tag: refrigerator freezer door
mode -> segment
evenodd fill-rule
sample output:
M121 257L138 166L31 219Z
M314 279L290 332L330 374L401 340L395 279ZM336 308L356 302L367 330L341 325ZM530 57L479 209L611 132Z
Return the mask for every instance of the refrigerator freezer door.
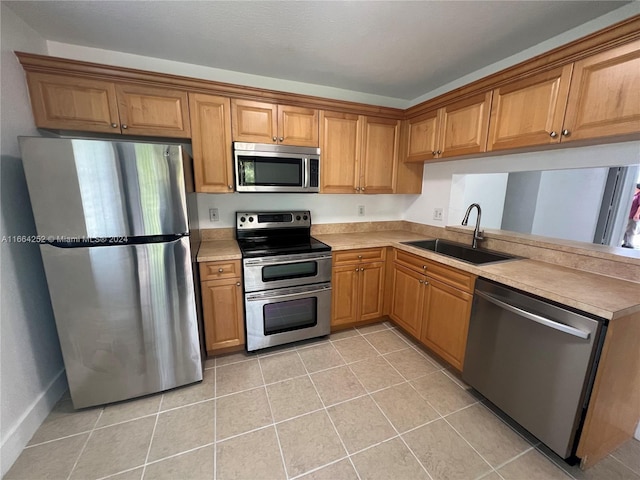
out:
M151 144L80 139L26 137L21 139L23 162L38 235L47 237L51 240L65 241L64 237L79 238L124 237L179 234L188 232L182 147L175 145Z
M188 236L173 242L81 248L60 248L45 244L40 245L73 404L78 408L118 401L164 390L202 380L202 369Z

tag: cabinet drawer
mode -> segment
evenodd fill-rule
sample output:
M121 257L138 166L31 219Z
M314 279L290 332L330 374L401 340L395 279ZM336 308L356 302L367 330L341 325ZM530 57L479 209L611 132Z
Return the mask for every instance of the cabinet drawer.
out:
M200 264L200 281L211 280L239 277L241 276L241 265L239 260L232 260L230 261L223 261L205 262Z
M354 263L378 261L384 261L386 249L384 248L371 248L367 249L362 249L339 251L333 253L333 265L340 265Z
M476 276L448 266L399 250L395 250L395 260L398 264L403 265L417 272L422 272L428 276L446 283L452 286L468 292L473 292Z

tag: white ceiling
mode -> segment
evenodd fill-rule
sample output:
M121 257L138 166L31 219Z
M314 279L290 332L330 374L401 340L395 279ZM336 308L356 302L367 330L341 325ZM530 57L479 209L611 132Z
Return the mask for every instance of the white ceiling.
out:
M305 1L96 1L8 1L4 3L47 40L112 50L282 79L297 81L410 100L476 70L507 57L624 5L629 2L605 1L370 1L363 2Z

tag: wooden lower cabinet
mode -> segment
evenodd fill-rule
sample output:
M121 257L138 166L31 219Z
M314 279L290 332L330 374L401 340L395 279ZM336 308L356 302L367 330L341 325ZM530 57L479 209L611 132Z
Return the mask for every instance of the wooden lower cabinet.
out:
M424 344L433 350L459 370L461 371L464 363L464 357L473 295L428 277L424 306L421 339Z
M207 354L211 355L233 347L238 347L244 345L245 341L243 303L242 282L240 277L232 277L201 281L202 302L203 308L205 343ZM209 270L216 270L216 265L220 262L206 262L199 267L201 271L205 268ZM222 262L227 266L230 262Z
M475 276L467 273L396 249L394 253L392 291L389 316L409 333L456 368L462 371L475 281Z
M331 326L343 326L376 319L382 317L384 313L383 309L385 278L385 249L365 249L359 250L345 251L334 253L334 264L332 272L332 305ZM365 261L376 257L380 261Z
M394 264L393 272L392 293L392 297L389 316L407 331L413 335L416 339L420 339L422 322L423 301L425 290L424 286L425 276L401 265Z

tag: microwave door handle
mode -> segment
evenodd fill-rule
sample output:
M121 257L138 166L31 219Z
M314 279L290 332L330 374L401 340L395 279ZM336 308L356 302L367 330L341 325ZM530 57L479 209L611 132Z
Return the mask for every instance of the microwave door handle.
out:
M524 310L499 300L492 296L483 292L477 291L474 294L481 297L499 307L525 318L545 326L583 339L587 339L590 337L590 333L552 320Z
M309 188L309 158L304 156L303 160L304 180L303 188Z

